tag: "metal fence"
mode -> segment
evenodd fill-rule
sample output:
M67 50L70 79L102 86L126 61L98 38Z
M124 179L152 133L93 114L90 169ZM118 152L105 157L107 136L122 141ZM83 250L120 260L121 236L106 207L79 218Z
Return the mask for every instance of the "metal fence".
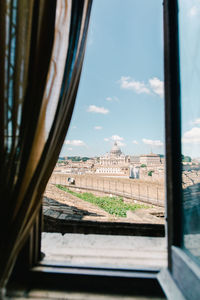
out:
M77 176L73 174L71 177L75 178L75 185L70 185L67 179L71 175L65 174L57 174L53 173L48 183L66 185L72 188L78 188L88 190L92 190L115 195L121 196L135 200L159 206L164 207L164 199L165 195L164 191L164 187L155 184L140 182L132 182L128 179L126 183L125 180L117 180L117 178L109 178L111 177L106 178L94 176L88 175L90 176L83 175L85 176Z

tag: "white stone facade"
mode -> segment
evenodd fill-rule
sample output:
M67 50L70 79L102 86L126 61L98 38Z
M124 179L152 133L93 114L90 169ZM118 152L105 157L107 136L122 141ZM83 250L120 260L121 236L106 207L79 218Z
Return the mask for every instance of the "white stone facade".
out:
M124 170L123 172L121 168L116 168L112 167L108 168L110 167L107 168L103 167L99 167L96 169L96 173L101 174L106 174L104 173L111 174L124 174Z
M144 164L148 166L153 165L159 165L161 164L161 160L160 155L151 153L152 154L142 155L140 157L140 164Z
M127 173L129 163L130 159L129 156L124 155L119 147L116 142L115 143L110 152L105 154L106 155L101 156L99 160L99 164L96 168L96 173L107 174L117 174L122 175Z

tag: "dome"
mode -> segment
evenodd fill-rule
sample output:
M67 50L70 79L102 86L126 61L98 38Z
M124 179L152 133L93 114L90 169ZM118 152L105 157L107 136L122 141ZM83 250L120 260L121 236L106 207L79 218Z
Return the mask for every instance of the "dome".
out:
M117 144L116 142L115 142L110 152L112 154L117 155L121 155L122 154L121 150Z

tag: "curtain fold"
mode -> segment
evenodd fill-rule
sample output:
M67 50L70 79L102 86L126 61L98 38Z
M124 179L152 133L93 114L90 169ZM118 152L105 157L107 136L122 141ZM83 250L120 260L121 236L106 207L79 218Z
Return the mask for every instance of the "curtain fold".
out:
M0 2L0 54L0 192L1 198L0 221L0 288L5 287L19 252L28 237L40 210L42 195L51 174L56 163L68 129L74 106L82 67L91 8L92 0L5 0Z

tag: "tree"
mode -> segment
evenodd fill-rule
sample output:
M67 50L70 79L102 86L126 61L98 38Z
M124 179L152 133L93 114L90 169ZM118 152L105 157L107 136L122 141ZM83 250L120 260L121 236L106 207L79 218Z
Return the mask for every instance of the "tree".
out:
M152 176L152 173L155 171L152 170L148 172L148 176Z
M141 167L144 168L142 167L147 167L146 164L141 164L140 168Z
M191 162L192 160L190 156L186 156L182 155L182 162Z

